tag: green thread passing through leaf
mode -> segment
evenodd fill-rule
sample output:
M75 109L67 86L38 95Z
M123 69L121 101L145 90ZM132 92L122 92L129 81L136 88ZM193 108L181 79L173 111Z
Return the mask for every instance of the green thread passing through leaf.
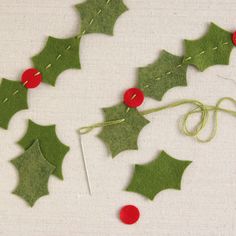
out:
M35 68L40 71L44 82L54 86L56 82L58 76L64 71L68 69L81 69L79 54L79 48L80 40L75 37L67 39L60 39L49 37L45 47L42 52L32 58L33 63Z
M191 161L186 161L178 160L170 156L166 153L163 150L158 157L150 163L143 165L135 165L135 170L132 178L130 183L126 190L127 191L134 192L142 195L146 197L152 201L158 193L164 190L168 189L172 189L181 190L181 184L182 176L185 170L191 163Z
M207 68L211 66L219 64L224 65L229 65L229 60L230 54L234 46L231 39L232 35L231 33L224 30L213 23L211 24L206 35L201 38L197 40L185 40L185 57L184 62L194 65L201 71L203 71Z
M188 136L196 138L200 142L209 142L215 137L218 125L218 112L222 112L227 113L231 115L236 116L236 111L231 110L222 108L219 106L225 101L229 101L236 105L236 101L232 98L228 97L224 97L219 100L214 106L205 105L197 100L187 99L172 103L168 105L146 110L145 111L137 112L142 116L144 116L164 110L168 109L173 108L187 104L192 104L195 108L185 114L182 121L180 125L181 132ZM127 120L121 115L117 115L110 120L106 119L106 122L102 123L97 123L90 126L83 127L79 129L80 134L85 134L91 131L96 128L105 126L111 128L108 130L113 132L118 131L118 124L121 125ZM200 134L206 126L209 118L209 112L213 112L213 116L214 124L211 134L205 139L201 139L199 136ZM188 127L188 122L190 117L199 113L201 116L199 121L191 131ZM114 115L116 107L113 108ZM112 143L112 139L110 139L109 143ZM135 127L135 119L133 125ZM131 112L134 109L130 109ZM117 128L114 130L115 126ZM122 117L122 119L118 119ZM136 109L135 110L137 113Z
M187 86L186 74L187 66L192 65L196 66L200 71L202 71L211 66L216 65L229 65L229 60L230 54L234 46L231 39L232 35L230 32L224 30L213 23L211 23L208 32L201 38L197 40L185 40L185 54L182 58L171 54L165 51L162 51L159 58L153 64L146 66L148 67L139 68L138 79L138 87L144 92L145 96L150 97L158 101L162 100L163 96L166 92L174 87L179 86Z
M106 121L105 124L99 124L104 127L99 135L100 139L107 144L112 154L112 157L114 157L123 151L128 150L137 150L138 148L137 140L139 134L145 125L146 125L150 122L144 118L136 109L131 109L127 112L127 108L124 104L120 104L113 107L103 109L105 116Z
M160 101L165 93L169 90L174 87L181 86L187 86L186 76L187 66L186 64L182 64L183 57L179 57L169 53L163 50L160 55L157 61L152 64L148 66L143 68L139 68L138 79L138 87L144 92L145 96L151 97L155 99Z
M53 86L55 86L57 78L62 72L68 69L79 69L81 68L79 52L80 42L81 37L86 34L91 33L103 33L107 34L112 35L114 26L117 19L121 14L128 10L122 0L88 0L85 2L77 5L76 7L80 13L81 17L81 30L80 34L74 37L66 39L61 39L55 38L50 36L43 50L36 56L32 57L32 61L35 68L39 70L42 75L43 81L44 82Z
M2 81L0 85L0 127L1 127L7 130L10 119L18 112L22 110L28 109L27 97L27 93L28 91L23 85L21 82L8 80L6 79L2 79Z
M113 35L113 31L115 23L120 15L127 11L128 9L125 5L122 0L88 0L85 2L77 5L76 7L80 13L81 17L81 31L80 35L82 35L92 33L103 33L109 35Z

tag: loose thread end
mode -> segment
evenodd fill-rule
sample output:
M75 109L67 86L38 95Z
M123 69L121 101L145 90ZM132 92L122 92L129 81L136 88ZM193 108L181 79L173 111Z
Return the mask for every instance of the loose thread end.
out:
M209 106L202 103L200 101L188 99L183 100L164 106L156 108L143 111L139 112L143 117L152 113L159 112L163 110L172 108L180 106L186 104L191 104L196 107L185 114L181 123L180 130L184 135L189 136L194 138L198 141L203 143L211 141L215 136L217 131L218 125L218 112L224 112L234 116L236 116L236 112L228 109L221 108L220 106L223 101L227 100L236 105L236 101L232 98L228 97L224 97L219 99L215 106ZM86 134L92 131L93 129L98 128L121 124L125 121L124 117L123 119L113 120L94 124L90 126L86 126L79 129L79 134L81 135ZM213 113L214 125L212 130L209 136L205 139L199 138L199 135L203 130L205 128L209 118L209 114L212 110ZM193 115L197 113L201 115L200 119L192 130L189 129L188 121Z

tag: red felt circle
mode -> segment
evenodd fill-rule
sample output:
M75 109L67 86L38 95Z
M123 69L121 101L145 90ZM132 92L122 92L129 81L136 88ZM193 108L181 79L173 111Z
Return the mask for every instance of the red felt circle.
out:
M235 46L236 46L236 31L235 31L232 36L232 41Z
M137 222L140 216L140 213L138 208L132 205L127 205L123 207L122 207L120 211L120 220L125 224L133 224Z
M142 91L140 89L136 88L131 88L127 90L124 94L124 103L129 107L135 108L139 106L143 103L144 99L144 95Z
M24 85L25 87L31 89L29 88L34 88L38 86L40 85L38 84L40 84L42 80L42 76L40 72L36 69L32 68L25 70L24 73L22 75L21 81Z

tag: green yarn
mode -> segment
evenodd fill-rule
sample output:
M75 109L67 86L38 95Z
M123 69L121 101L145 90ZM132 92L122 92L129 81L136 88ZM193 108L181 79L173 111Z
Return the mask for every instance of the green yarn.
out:
M138 137L141 131L149 122L149 121L142 116L136 109L127 109L125 104L121 103L113 107L103 109L105 116L106 122L104 127L104 123L102 130L98 136L107 146L113 157L126 150L138 150Z
M188 99L182 100L172 103L168 105L155 108L146 110L139 112L140 115L144 116L164 110L173 108L187 104L191 104L196 107L184 115L182 120L180 124L180 129L182 133L188 136L196 138L197 141L202 142L208 142L212 140L215 136L217 131L218 125L218 112L222 112L227 113L231 115L236 116L236 111L231 110L222 108L220 106L223 102L227 100L231 102L236 105L236 101L232 98L228 97L224 97L219 99L215 106L206 105L201 102L197 100ZM126 122L124 118L120 119L114 120L93 124L89 126L83 127L79 129L80 134L85 134L91 131L96 128L107 126L114 126L121 123ZM213 121L214 123L212 131L209 136L205 139L201 139L199 136L206 126L209 119L209 112L213 112ZM201 116L199 121L195 127L191 131L188 127L190 117L199 112ZM135 119L134 124L135 126Z

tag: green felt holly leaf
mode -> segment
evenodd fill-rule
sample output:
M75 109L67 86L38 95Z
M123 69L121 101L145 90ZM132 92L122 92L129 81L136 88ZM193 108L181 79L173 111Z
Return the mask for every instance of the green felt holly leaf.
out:
M213 23L211 23L207 33L201 38L197 40L185 40L185 57L184 61L189 64L195 65L200 71L204 71L208 67L219 64L225 65L229 65L229 59L230 55L233 45L231 37L231 33L224 30Z
M49 177L55 168L55 167L48 162L44 157L40 149L39 142L37 139L22 155L11 161L12 163L17 169L19 173L19 182L16 188L13 193L24 199L28 204L32 207L39 198L49 194L48 189L48 183Z
M81 67L80 63L79 50L80 39L76 37L71 38L67 39L60 39L49 37L45 47L40 53L32 58L33 63L35 68L39 70L42 74L43 82L47 83L54 86L57 78L59 74L68 69L80 69Z
M113 107L103 109L105 116L106 122L111 122L121 120L121 122L116 124L103 127L101 133L97 136L102 139L108 147L111 152L113 158L121 152L127 150L137 150L138 148L137 142L138 136L143 127L150 122L144 118L136 109L127 109L127 106L123 104L120 104Z
M170 89L177 86L186 86L187 84L186 78L187 64L182 64L183 60L183 57L176 56L167 52L167 51L163 50L160 55L160 56L154 63L147 66L143 68L139 68L138 79L138 87L144 92L145 96L151 97L155 99L160 101L165 93Z
M188 166L192 161L183 161L175 159L163 151L156 159L149 163L144 165L135 165L135 169L134 174L130 183L126 190L131 192L135 192L140 194L152 200L153 200L156 195L161 191L168 189L174 189L181 190L181 181L183 173Z
M122 0L87 0L86 2L79 4L76 6L80 14L81 18L81 35L92 33L102 33L110 35L113 35L113 29L116 21L119 16L123 13L128 10Z
M63 160L66 154L69 151L69 147L63 144L58 138L56 134L55 125L47 126L42 126L35 123L33 121L29 120L28 130L27 131L25 135L18 143L21 146L26 150L36 141L34 140L39 140L41 150L46 160L54 166L55 166L55 169L53 173L56 176L61 179L63 179L62 170L62 166Z
M2 81L0 85L0 127L7 129L8 127L9 122L13 115L18 112L25 109L28 109L27 96L27 90L23 85L21 82L8 80L6 79L2 79Z

